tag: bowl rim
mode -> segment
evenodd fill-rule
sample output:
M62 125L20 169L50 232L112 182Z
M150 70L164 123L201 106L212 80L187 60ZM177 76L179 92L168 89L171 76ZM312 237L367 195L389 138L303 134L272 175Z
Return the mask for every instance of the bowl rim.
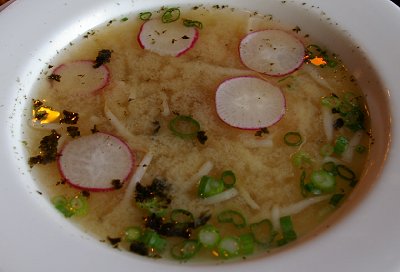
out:
M110 18L119 16L122 10L129 10L140 7L144 9L151 7L158 1L138 2L123 0L117 2L105 0L58 1L44 0L31 1L21 0L12 3L0 13L0 34L8 39L0 39L0 48L5 48L0 54L7 67L1 68L0 79L4 88L0 95L0 113L0 123L10 128L9 133L1 133L0 138L4 144L0 146L0 156L3 160L0 170L7 174L4 180L24 180L20 183L0 182L0 214L4 218L8 218L1 227L0 238L3 242L0 246L0 253L5 261L0 264L0 270L11 271L28 271L53 267L60 267L59 271L67 271L78 265L82 269L104 271L111 269L126 271L130 270L132 265L150 270L181 271L188 268L187 264L176 265L163 262L154 262L107 248L98 246L98 242L65 223L62 217L54 218L54 212L36 192L34 187L27 185L28 178L17 161L24 160L21 154L15 154L16 159L9 159L6 154L15 153L15 138L18 138L19 129L9 117L16 114L20 102L14 100L15 95L22 96L24 92L36 79L31 69L41 69L54 50L62 47L61 40L57 38L61 35L67 40L73 40L77 33L81 33ZM364 44L363 48L383 84L388 97L391 127L390 150L386 155L386 164L378 182L360 205L354 206L352 215L341 219L340 225L309 243L305 243L300 250L289 248L285 254L277 254L265 260L257 259L252 262L237 262L219 266L207 267L216 271L228 269L239 271L250 268L256 271L269 268L281 271L305 271L316 265L328 265L326 271L348 270L378 271L396 271L400 269L400 261L396 255L396 249L400 249L400 238L397 234L396 226L400 223L400 218L395 216L395 207L400 204L400 199L396 194L400 189L400 184L396 183L396 155L400 150L399 126L392 120L400 116L400 112L396 104L400 102L400 88L397 82L397 74L400 69L400 38L390 34L400 29L400 9L389 1L360 0L346 1L293 0L290 2L299 5L317 6L323 12L330 15L360 44ZM188 0L167 0L157 2L183 4ZM221 3L237 4L241 1L220 0ZM193 265L190 269L202 271L205 267ZM46 217L52 217L53 224L44 224ZM261 5L263 0L253 0L252 5ZM67 250L75 247L79 243L79 250ZM18 168L17 173L7 170ZM304 257L317 256L317 260ZM335 262L334 258L340 258L341 262ZM335 240L341 242L331 244ZM357 24L353 24L356 17Z

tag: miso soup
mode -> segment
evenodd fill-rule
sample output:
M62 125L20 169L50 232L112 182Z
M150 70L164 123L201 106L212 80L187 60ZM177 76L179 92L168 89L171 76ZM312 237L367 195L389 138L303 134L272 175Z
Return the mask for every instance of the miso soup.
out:
M346 201L355 186L359 186L370 146L368 109L364 97L355 80L335 53L313 42L304 30L275 21L273 16L216 5L185 8L163 8L112 20L74 40L45 67L42 76L27 104L29 113L25 134L32 173L41 186L43 193L66 220L71 220L86 232L115 247L145 256L182 260L202 260L208 262L254 256L276 250L299 240L314 231Z

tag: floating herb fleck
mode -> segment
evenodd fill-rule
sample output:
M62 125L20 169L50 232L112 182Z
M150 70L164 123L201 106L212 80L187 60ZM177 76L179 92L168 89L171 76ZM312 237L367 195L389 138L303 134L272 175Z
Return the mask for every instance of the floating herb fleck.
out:
M112 51L108 49L103 49L99 51L95 61L95 65L94 63L93 68L97 68L106 63L110 62Z
M53 80L59 82L61 81L61 75L55 74L53 73L47 77L49 80Z

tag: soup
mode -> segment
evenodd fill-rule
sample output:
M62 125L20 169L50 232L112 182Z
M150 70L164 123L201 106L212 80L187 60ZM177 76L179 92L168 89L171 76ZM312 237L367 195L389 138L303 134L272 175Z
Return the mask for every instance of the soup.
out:
M281 248L315 231L348 197L360 181L368 155L370 145L368 112L363 95L355 80L335 54L313 43L299 26L286 26L267 15L217 5L186 8L163 8L113 20L73 41L51 61L32 94L32 116L28 117L25 136L32 173L41 185L44 194L61 214L104 242L141 255L182 260L194 259L211 261L253 256Z

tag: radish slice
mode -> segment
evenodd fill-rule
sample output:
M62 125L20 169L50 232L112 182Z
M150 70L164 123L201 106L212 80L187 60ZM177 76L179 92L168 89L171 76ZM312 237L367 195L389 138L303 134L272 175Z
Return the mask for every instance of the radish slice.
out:
M226 123L234 127L245 129L257 129L271 126L281 119L285 112L285 98L280 88L264 80L254 77L236 77L224 81L218 88L216 94L216 109L219 116Z
M241 41L239 51L241 59L244 65L253 70L262 73L273 76L279 76L288 74L294 71L302 65L305 54L305 48L301 41L287 32L279 30L260 30L262 31L253 32L244 37Z
M94 68L95 62L88 60L79 60L59 65L53 72L53 74L61 76L59 81L53 81L53 86L57 89L62 92L71 92L81 94L94 94L98 92L108 85L110 80L110 74L108 68L104 65L99 66L98 68Z
M183 54L194 46L198 38L198 30L194 27L186 27L181 22L163 23L161 20L155 19L146 21L141 27L138 37L138 41L141 47L162 56L175 56L177 57Z
M125 142L118 138L109 134L99 132L90 135L81 137L66 144L61 151L58 161L59 170L63 178L74 187L91 191L106 191L115 189L115 185L113 185L113 181L118 180L120 184L126 181L132 173L135 161L135 157Z

